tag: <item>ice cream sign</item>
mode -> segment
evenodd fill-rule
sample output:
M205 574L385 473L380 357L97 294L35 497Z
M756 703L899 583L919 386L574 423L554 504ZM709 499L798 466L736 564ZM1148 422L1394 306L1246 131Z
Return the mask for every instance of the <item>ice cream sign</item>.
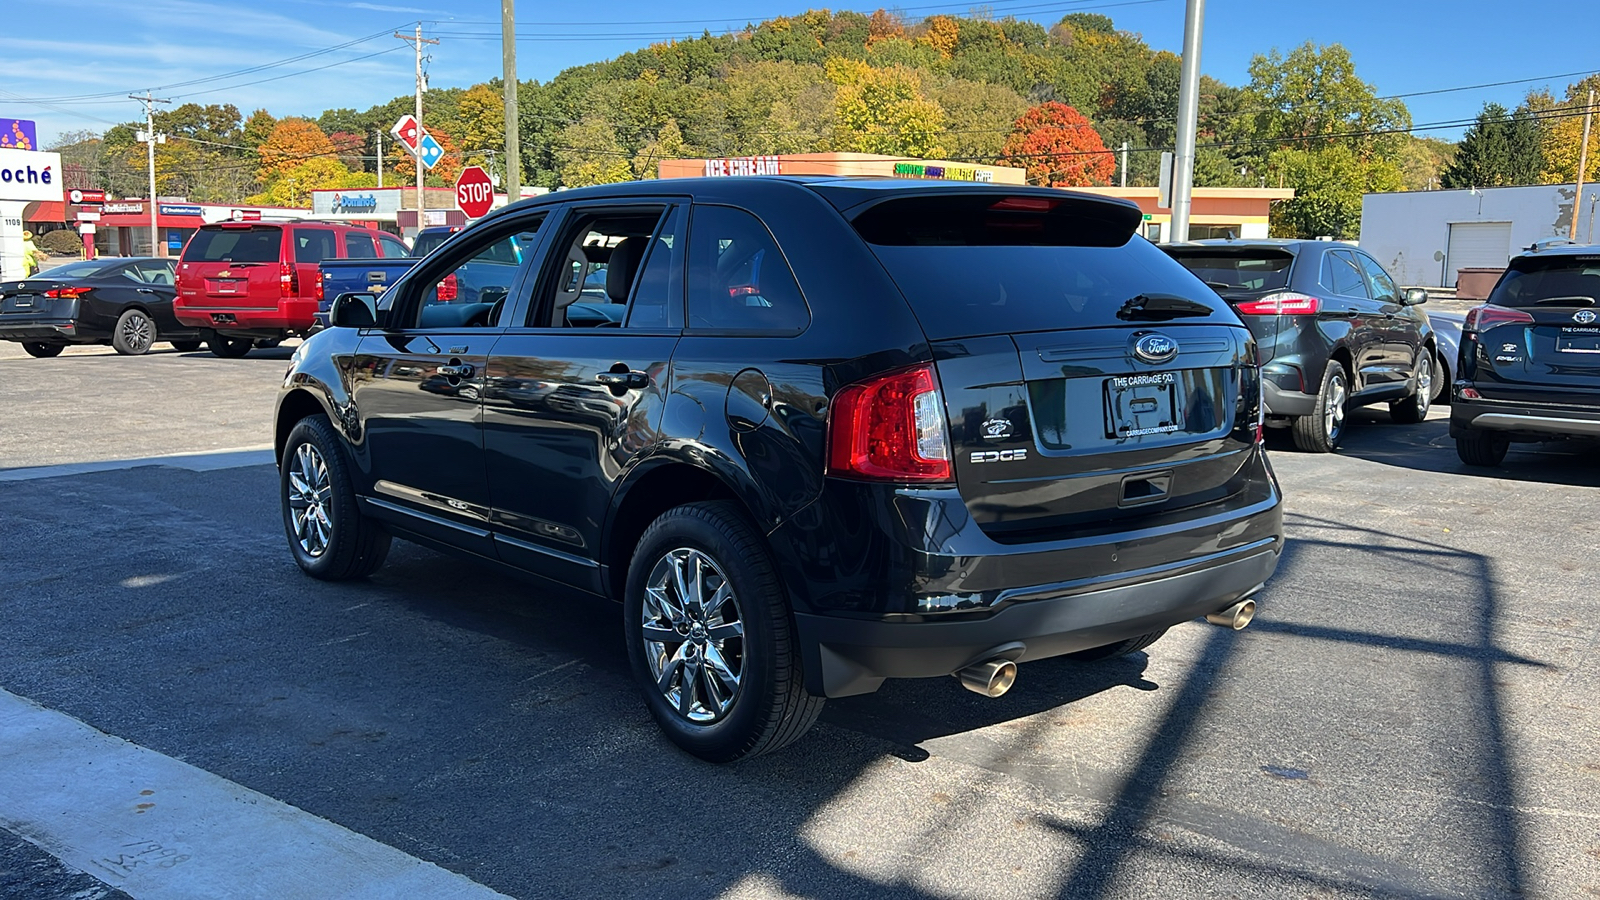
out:
M780 175L780 156L753 156L737 158L709 159L705 160L704 175L708 177L731 176Z

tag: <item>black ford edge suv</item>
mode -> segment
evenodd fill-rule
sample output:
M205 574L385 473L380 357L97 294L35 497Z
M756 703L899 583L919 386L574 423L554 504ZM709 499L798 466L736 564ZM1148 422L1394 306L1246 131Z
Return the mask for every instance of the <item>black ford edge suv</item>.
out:
M1462 461L1470 466L1499 466L1512 442L1600 437L1600 246L1555 243L1514 257L1484 304L1469 311L1463 324L1449 429Z
M783 747L810 727L825 699L872 692L887 678L957 675L967 687L995 697L1011 686L1019 662L1066 654L1100 658L1143 649L1173 624L1201 616L1242 628L1283 547L1280 493L1263 449L1255 341L1224 301L1135 232L1141 213L1125 202L1047 189L878 180L753 177L634 183L566 191L504 208L454 236L382 294L335 297L328 328L297 349L276 407L284 525L295 560L313 577L341 580L374 572L394 536L467 555L623 604L627 649L653 718L679 747L721 762ZM440 283L483 253L518 260L473 303L439 302ZM600 285L616 315L584 315Z
M1162 249L1217 291L1251 328L1260 346L1266 426L1288 427L1298 450L1314 452L1334 452L1343 436L1347 408L1387 401L1393 421L1415 425L1425 419L1433 398L1438 349L1428 316L1419 306L1428 299L1422 289L1400 290L1381 266L1365 252L1337 241L1257 239L1253 240L1209 240L1163 245Z

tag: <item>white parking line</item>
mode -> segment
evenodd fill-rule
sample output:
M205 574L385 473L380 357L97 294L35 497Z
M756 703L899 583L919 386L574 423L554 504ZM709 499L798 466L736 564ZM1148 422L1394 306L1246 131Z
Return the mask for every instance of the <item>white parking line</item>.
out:
M91 874L138 900L176 900L180 898L487 898L504 896L468 879L304 811L174 759L101 732L73 718L0 689L0 824L74 867Z
M19 481L128 469L146 466L165 466L201 472L232 468L271 464L275 462L272 445L260 446L218 451L129 459L112 460L10 469L0 469L0 482Z

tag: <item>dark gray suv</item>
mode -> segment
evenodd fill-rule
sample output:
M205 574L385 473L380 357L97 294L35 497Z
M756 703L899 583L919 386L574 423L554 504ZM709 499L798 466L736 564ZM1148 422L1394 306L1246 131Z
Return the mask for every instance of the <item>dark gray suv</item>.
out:
M1400 291L1379 263L1357 248L1338 242L1281 240L1211 240L1167 245L1162 248L1227 300L1255 334L1260 352L1264 404L1269 426L1290 427L1297 447L1310 452L1332 452L1342 438L1347 408L1387 401L1394 421L1411 424L1424 420L1434 393L1434 373L1439 371L1435 338L1426 313L1417 306L1427 299L1423 290Z

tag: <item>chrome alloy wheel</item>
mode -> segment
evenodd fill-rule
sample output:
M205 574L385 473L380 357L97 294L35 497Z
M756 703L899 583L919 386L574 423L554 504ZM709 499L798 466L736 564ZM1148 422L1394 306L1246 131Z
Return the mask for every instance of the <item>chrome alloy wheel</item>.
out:
M289 490L288 500L296 540L301 550L311 557L320 557L327 549L334 534L329 511L332 501L331 481L325 461L316 447L309 443L303 443L296 450L288 472Z
M136 353L146 352L154 342L154 327L150 318L142 314L127 315L120 324L120 332L124 343L128 348Z
M697 549L681 548L669 551L658 560L647 579L641 613L643 645L647 663L658 689L680 715L694 724L711 724L728 713L738 694L745 664L743 619L738 601L723 571L713 559Z
M1324 406L1324 429L1329 445L1335 444L1342 433L1346 415L1345 405L1348 397L1344 376L1342 371L1335 374L1327 386L1327 395Z
M1419 418L1425 418L1432 401L1434 393L1433 380L1433 373L1434 367L1432 353L1425 350L1418 360L1418 366L1416 374L1416 405Z

